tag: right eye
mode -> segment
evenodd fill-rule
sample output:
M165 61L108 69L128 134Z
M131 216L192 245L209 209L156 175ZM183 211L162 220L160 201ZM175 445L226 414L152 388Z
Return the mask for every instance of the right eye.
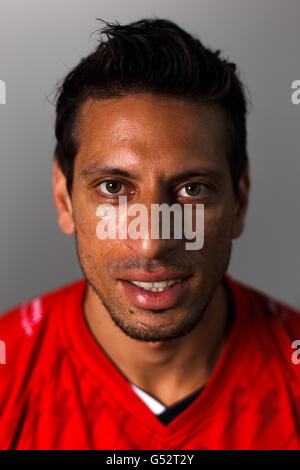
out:
M103 193L109 195L118 195L122 194L122 189L125 185L119 181L112 180L108 180L99 184L98 186Z

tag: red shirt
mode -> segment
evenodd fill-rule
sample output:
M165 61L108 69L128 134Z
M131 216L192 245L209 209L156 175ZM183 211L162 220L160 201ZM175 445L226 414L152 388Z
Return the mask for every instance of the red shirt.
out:
M292 361L292 342L300 337L300 316L290 308L226 276L225 280L232 294L235 310L235 320L229 337L215 369L204 389L195 400L168 425L162 423L132 389L126 379L93 338L85 322L82 310L82 301L86 285L85 278L16 307L0 319L0 339L6 343L6 364L0 364L0 449L150 449L154 450L191 449L300 449L300 366Z

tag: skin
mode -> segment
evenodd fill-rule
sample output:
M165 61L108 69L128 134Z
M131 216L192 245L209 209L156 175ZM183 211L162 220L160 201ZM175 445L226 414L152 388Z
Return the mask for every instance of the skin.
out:
M93 336L115 365L128 380L169 406L207 383L226 344L234 319L231 297L222 280L229 262L232 240L239 237L243 231L249 191L249 173L247 168L240 179L238 198L234 195L227 153L225 119L220 108L188 103L178 99L147 94L137 94L118 98L86 101L80 111L77 122L79 148L75 160L72 199L68 195L65 177L55 161L53 176L54 198L60 227L65 234L75 235L80 263L88 282L83 305L83 310L87 324ZM108 178L114 180L129 203L143 203L149 210L152 203L204 203L204 247L197 251L184 250L184 240L172 239L113 239L99 240L96 236L96 226L99 221L95 211L100 203L117 203L118 199L103 192L103 184ZM186 295L172 308L159 312L138 307L129 300L119 279L133 272L160 272L164 270L190 275L186 285ZM89 175L90 167L101 164L126 170L131 176L119 176L102 169ZM186 190L188 183L201 183L199 195L190 196ZM175 184L173 179L192 170L194 174ZM209 174L207 170L214 170L217 174Z

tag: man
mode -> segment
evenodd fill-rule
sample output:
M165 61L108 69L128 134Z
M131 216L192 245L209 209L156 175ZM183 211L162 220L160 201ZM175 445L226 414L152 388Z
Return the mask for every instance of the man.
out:
M289 307L227 276L232 240L242 235L248 202L249 172L246 145L246 103L244 91L233 64L226 61L169 20L140 20L129 25L107 24L97 50L78 64L63 81L57 103L56 134L57 141L53 177L54 198L60 227L65 234L76 236L78 256L85 278L16 307L0 319L1 340L6 344L6 364L0 366L0 447L7 449L300 449L299 367L293 357L292 343L300 337L300 317ZM186 236L175 237L173 224L170 237L154 237L150 233L152 207L158 204L177 205L181 208L192 207L192 224L197 220L197 208L204 204L204 242L200 250L186 249ZM128 217L133 203L147 209L148 230L141 236L98 237L99 211L110 204L121 221L121 196L126 199Z

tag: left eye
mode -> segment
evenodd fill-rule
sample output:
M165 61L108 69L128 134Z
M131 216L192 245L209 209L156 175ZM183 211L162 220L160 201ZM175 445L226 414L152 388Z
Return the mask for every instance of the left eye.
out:
M103 193L108 194L117 194L121 193L124 185L123 183L116 181L105 181L101 183L100 182L99 187Z
M180 189L179 193L181 196L188 197L194 197L199 196L208 189L206 185L202 183L195 182L193 183L189 183Z

